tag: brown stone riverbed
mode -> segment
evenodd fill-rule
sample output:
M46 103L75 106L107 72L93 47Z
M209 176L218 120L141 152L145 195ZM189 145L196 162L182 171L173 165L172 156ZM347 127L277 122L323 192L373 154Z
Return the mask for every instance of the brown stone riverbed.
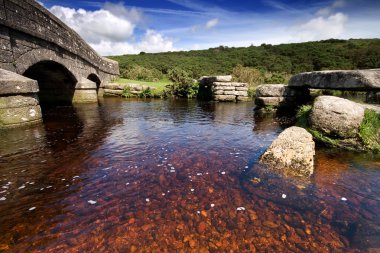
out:
M227 104L219 103L202 103L194 101L128 100L109 98L96 105L85 105L74 107L61 107L45 110L44 125L23 129L0 131L0 252L380 252L380 156L319 149L316 156L316 170L310 181L299 182L276 175L256 164L259 157L282 130L280 124L270 116L262 117L254 115L252 103Z

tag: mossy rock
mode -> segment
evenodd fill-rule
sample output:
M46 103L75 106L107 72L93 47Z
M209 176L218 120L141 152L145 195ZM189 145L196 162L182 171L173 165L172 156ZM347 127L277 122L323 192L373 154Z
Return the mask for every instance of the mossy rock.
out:
M354 151L369 151L380 152L380 114L372 110L366 109L364 115L363 119L358 130L358 134L353 137L344 138L334 135L329 135L313 128L310 125L310 114L312 110L312 105L305 105L299 108L297 115L297 121L296 125L304 128L312 134L314 140L318 143L326 146L332 148L337 148Z

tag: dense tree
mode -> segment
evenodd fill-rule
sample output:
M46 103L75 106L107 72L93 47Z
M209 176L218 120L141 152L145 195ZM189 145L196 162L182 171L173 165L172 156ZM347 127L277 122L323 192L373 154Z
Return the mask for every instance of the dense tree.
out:
M246 67L252 67L264 72L269 72L274 76L286 74L295 74L300 72L330 69L380 68L380 39L359 39L341 40L332 39L324 41L288 44L277 45L263 44L257 47L252 46L245 48L231 48L223 46L206 50L179 52L155 53L141 53L138 55L128 55L109 57L119 62L122 73L136 65L143 67L147 69L158 70L163 74L167 75L169 70L177 67L189 73L191 77L196 79L204 75L230 74L235 67L239 65Z

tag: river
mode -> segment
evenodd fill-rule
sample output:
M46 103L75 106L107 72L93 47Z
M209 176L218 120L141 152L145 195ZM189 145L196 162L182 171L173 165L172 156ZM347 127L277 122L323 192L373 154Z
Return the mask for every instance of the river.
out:
M252 103L211 103L192 100L147 100L106 98L95 104L49 108L44 110L44 124L23 129L1 130L0 137L0 251L8 252L247 252L363 252L380 248L380 154L358 154L321 148L317 149L315 173L310 180L299 182L273 173L257 164L258 158L286 126L271 116L255 115Z

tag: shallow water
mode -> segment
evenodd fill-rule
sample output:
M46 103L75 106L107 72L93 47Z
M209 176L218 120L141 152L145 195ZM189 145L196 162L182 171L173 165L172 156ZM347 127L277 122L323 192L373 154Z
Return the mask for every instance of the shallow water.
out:
M363 252L380 248L380 185L380 156L355 154L321 149L317 152L315 173L310 181L302 182L281 177L257 165L257 159L283 129L274 117L254 115L252 103L227 104L177 100L126 100L111 98L102 100L100 104L53 108L45 110L44 124L26 129L0 131L0 251L19 252L261 252Z

